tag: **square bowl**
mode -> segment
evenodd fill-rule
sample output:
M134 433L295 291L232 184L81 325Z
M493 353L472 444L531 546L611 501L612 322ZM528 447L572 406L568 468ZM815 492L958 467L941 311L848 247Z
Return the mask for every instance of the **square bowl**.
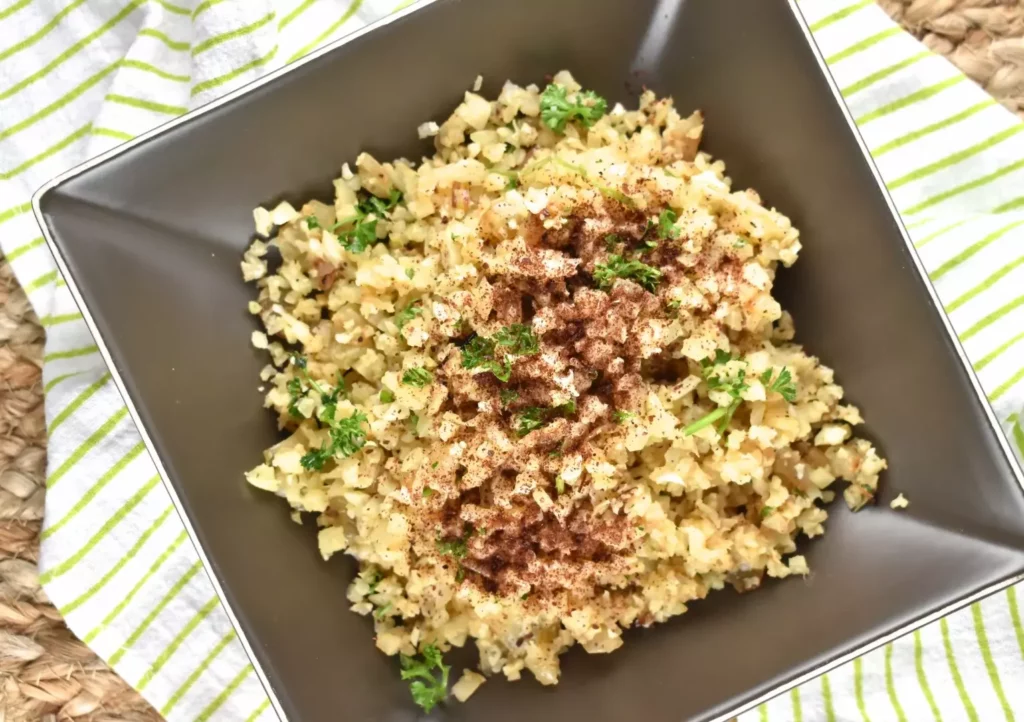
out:
M492 681L466 703L439 712L449 720L708 720L726 717L1020 578L1024 570L1024 503L1021 476L794 4L779 0L560 0L438 0L396 15L50 182L33 200L45 234L267 689L283 717L306 720L397 720L415 717L395 662L374 649L370 621L348 612L345 591L355 569L351 558L320 561L312 528L294 525L280 500L249 487L241 476L279 436L256 388L265 356L249 346L255 320L245 312L254 291L240 280L239 260L252 235L253 206L328 197L339 166L365 149L380 158L416 157L426 149L413 130L422 120L441 120L480 73L491 96L507 77L526 85L564 67L611 101L633 102L642 85L674 97L682 113L700 107L708 119L704 148L725 161L737 187L752 187L802 229L802 260L779 276L779 300L796 319L797 339L835 370L891 467L883 477L882 504L854 515L834 504L827 535L802 547L815 573L806 580L769 583L753 595L716 594L668 624L626 634L628 643L614 655L567 654L559 687ZM914 501L909 510L895 514L885 503L901 491Z

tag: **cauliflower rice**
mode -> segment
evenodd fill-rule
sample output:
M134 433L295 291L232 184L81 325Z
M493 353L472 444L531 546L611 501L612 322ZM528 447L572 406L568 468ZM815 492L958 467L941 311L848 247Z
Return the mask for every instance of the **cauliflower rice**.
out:
M589 653L611 652L622 644L624 629L666 621L715 589L753 590L764 578L808 574L795 538L821 535L835 480L846 479L845 499L854 510L873 499L885 461L850 428L863 421L827 368L793 342L793 321L771 295L776 269L796 262L800 236L787 217L764 207L754 190L733 191L723 163L697 150L704 123L699 111L683 118L669 100L645 91L636 110L607 106L563 70L546 90L507 83L495 101L470 91L444 124L424 123L418 135L434 140L433 157L384 163L363 152L335 181L336 201L255 210L259 239L246 252L241 269L260 291L250 308L266 329L252 338L273 360L260 374L287 438L269 450L247 480L316 516L322 558L345 551L361 569L347 591L352 611L374 618L377 647L387 655L413 655L429 644L442 651L476 642L481 673L517 680L525 668L542 684L558 683L560 654L578 642ZM471 671L455 686L461 701L485 679Z

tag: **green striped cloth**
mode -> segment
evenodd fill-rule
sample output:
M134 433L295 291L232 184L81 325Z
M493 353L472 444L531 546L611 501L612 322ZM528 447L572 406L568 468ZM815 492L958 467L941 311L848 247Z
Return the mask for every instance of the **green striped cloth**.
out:
M393 0L0 0L0 115L0 244L48 331L44 371L49 446L48 489L41 562L42 583L73 629L169 719L273 720L274 712L175 513L76 307L43 244L27 203L33 190L55 174L404 5ZM1006 430L1024 452L1024 435L1015 415L1024 397L1024 137L1024 126L945 62L899 31L869 0L805 0L801 5L888 184ZM818 720L977 721L1024 718L1024 636L1013 592L1001 594L766 704L742 720Z

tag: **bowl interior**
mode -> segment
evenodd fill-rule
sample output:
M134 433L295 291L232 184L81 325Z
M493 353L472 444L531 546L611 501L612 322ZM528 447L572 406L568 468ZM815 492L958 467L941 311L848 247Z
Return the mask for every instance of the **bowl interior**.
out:
M718 592L672 623L627 634L625 647L610 657L569 653L559 688L492 680L471 701L440 713L453 720L589 719L708 720L973 592L1024 571L1024 500L1014 475L878 187L788 4L780 0L635 0L442 0L386 25L62 182L40 200L45 220L219 580L283 708L294 719L398 720L416 717L394 661L375 651L370 623L348 611L344 592L355 566L348 558L320 561L312 528L294 525L284 502L247 486L241 476L279 436L257 390L264 355L248 345L255 322L245 308L254 291L240 280L239 259L252 234L252 207L281 199L330 198L330 180L364 148L382 159L427 153L414 130L424 119L442 120L480 73L493 96L506 78L529 84L564 67L611 100L631 104L643 85L674 96L682 112L701 107L707 117L705 149L725 160L737 187L754 187L801 228L804 247L799 263L780 277L780 300L796 319L798 340L830 366L868 421L866 431L890 461L880 505L853 515L836 503L824 538L802 544L814 572L808 579L769 584L752 595ZM907 511L892 512L885 503L901 491L913 502Z

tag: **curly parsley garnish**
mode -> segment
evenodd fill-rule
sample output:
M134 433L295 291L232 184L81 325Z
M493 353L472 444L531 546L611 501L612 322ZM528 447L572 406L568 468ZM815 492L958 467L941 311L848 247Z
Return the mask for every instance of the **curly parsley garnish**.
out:
M612 415L615 422L620 424L623 423L629 419L635 417L635 414L631 412L623 410L615 410Z
M423 309L419 306L419 302L414 302L404 307L395 315L394 320L398 328L401 329L410 321L414 318L419 316L423 313Z
M462 367L467 369L482 368L489 370L501 381L506 382L511 378L512 357L534 355L539 353L539 343L529 326L522 324L513 324L501 329L491 337L475 336L462 348ZM499 361L495 356L499 349L504 350L504 357Z
M701 363L701 371L709 390L713 391L718 390L726 392L732 399L727 406L722 406L717 408L691 424L684 429L684 435L689 436L710 425L719 422L717 429L720 434L724 432L742 401L741 394L748 389L749 385L745 383L746 371L746 365L736 373L734 378L722 378L720 374L725 365L738 358L718 348L714 360L705 359Z
M343 226L351 226L337 232L339 241L348 251L355 253L363 252L377 241L376 231L378 221L382 218L400 202L402 198L401 192L393 188L387 199L382 199L372 194L357 204L355 214L346 218L338 220L329 230L334 231Z
M592 126L607 112L607 101L593 91L587 90L577 91L571 101L566 87L553 83L547 86L541 96L541 118L545 125L559 133L564 132L566 123L573 120L578 120L587 128Z
M327 461L336 457L346 457L351 456L357 452L366 444L366 433L362 426L368 420L365 414L357 411L347 418L338 420L333 417L334 413L332 409L331 414L323 413L321 419L329 423L329 441L319 448L311 450L301 457L300 462L303 467L308 470L321 470Z
M524 437L534 430L541 428L552 418L559 415L569 416L576 412L576 404L574 400L552 408L536 407L528 407L520 412L516 432L520 438Z
M333 419L338 399L347 394L346 384L339 371L336 387L326 389L311 378L307 370L307 359L303 356L294 353L291 358L292 364L298 371L298 375L289 380L286 387L291 397L288 408L289 414L296 418L302 418L303 414L297 406L306 396L311 389L321 397L322 408L318 414L318 418L322 420L326 418Z
M760 380L765 387L767 391L773 391L779 393L787 401L791 403L795 402L796 398L797 389L790 372L787 367L783 367L773 382L772 380L773 372L770 368L760 376Z
M311 230L321 228L319 220L316 216L311 214L304 219L306 220L308 229Z
M405 655L400 655L401 678L407 681L411 680L410 689L414 702L428 713L436 706L445 700L448 694L448 683L450 666L444 664L440 650L435 645L426 645L422 651L422 660ZM439 676L435 675L434 669L439 670Z
M635 260L627 260L616 254L609 255L607 264L596 264L593 276L599 288L603 290L609 289L613 285L615 278L620 278L633 280L646 290L654 292L661 279L661 271L656 268Z
M679 238L681 232L676 223L678 219L678 215L670 209L666 209L659 215L658 222L658 237L662 239L675 239Z
M408 369L404 372L401 378L401 383L419 388L421 388L432 382L433 376L429 371L423 368L418 367Z

